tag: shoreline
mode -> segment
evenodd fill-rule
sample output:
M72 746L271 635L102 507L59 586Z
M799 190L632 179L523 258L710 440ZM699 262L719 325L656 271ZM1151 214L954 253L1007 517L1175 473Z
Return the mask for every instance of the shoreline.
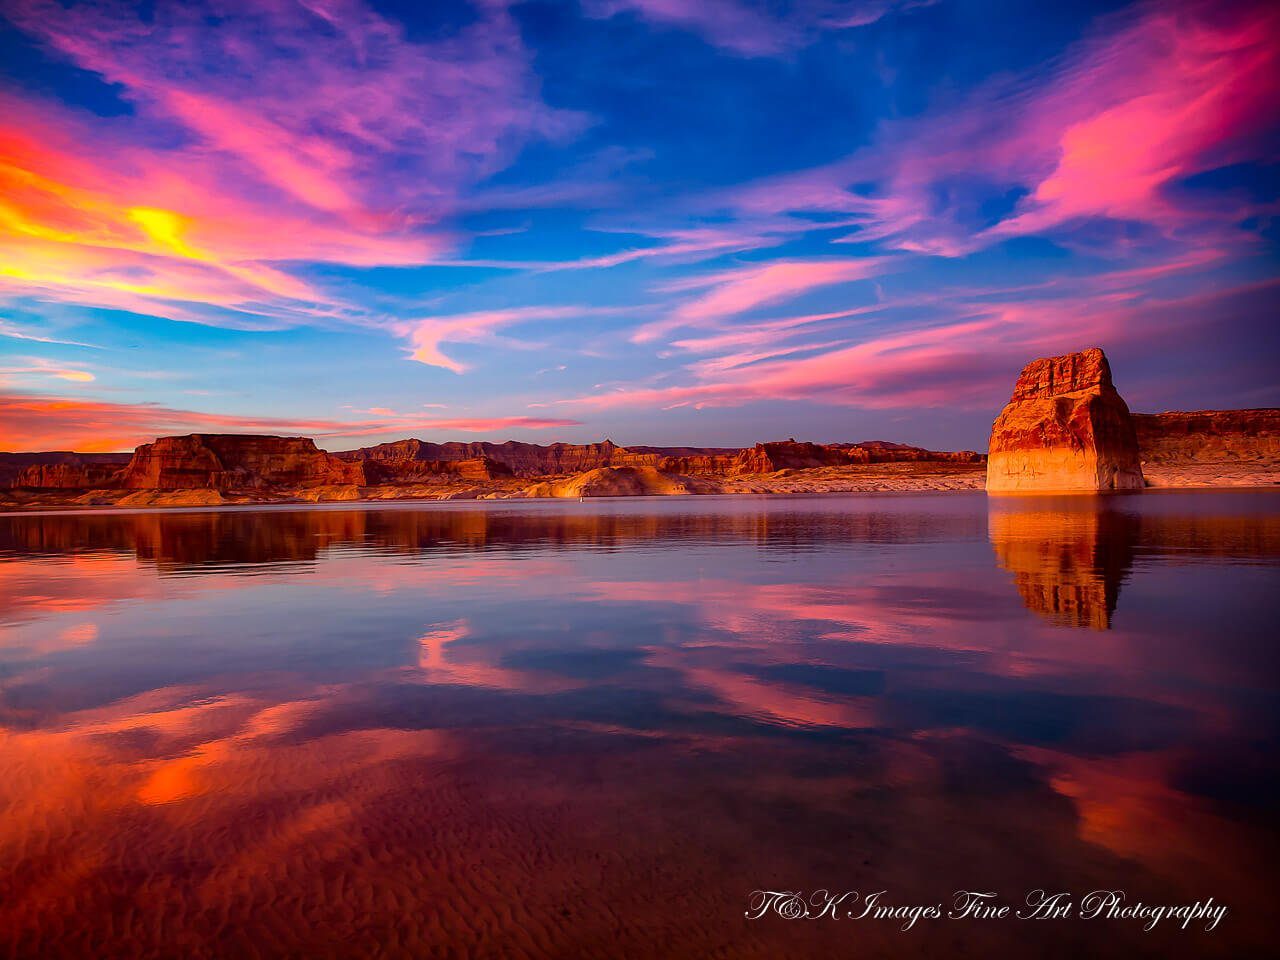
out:
M387 487L330 489L313 488L300 495L291 491L257 497L232 493L228 499L215 490L133 491L90 491L80 496L105 497L120 496L116 502L59 501L37 496L23 504L0 501L0 516L13 517L43 514L208 511L280 507L301 508L373 507L399 505L504 503L509 504L687 498L748 497L780 498L837 495L901 495L955 493L986 493L985 468L967 469L950 466L920 470L921 464L886 464L851 472L849 468L820 468L737 478L717 478L716 489L610 494L558 495L527 495L528 487L569 479L564 477L520 478L522 487L509 482L503 487L442 487L429 490ZM1280 464L1253 465L1227 464L1192 464L1170 466L1150 465L1145 490L1113 491L1046 491L988 494L1000 498L1107 496L1194 490L1215 491L1280 489ZM151 494L150 500L136 495Z

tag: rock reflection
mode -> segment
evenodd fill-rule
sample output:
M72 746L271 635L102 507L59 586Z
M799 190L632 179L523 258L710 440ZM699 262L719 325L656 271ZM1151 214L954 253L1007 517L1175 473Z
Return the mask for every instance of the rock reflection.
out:
M1280 518L1243 513L1238 515L1199 515L1192 513L1137 512L1131 499L1101 497L1095 498L1039 498L1024 501L992 500L989 505L988 532L999 565L1014 575L1014 582L1025 606L1052 624L1099 630L1110 630L1121 591L1139 556L1213 557L1227 556L1264 561L1280 556Z
M1120 590L1132 568L1139 536L1138 517L1102 508L1088 511L1009 509L993 503L989 519L989 533L999 564L1013 573L1016 586L1027 608L1055 624L1099 630L1110 629Z

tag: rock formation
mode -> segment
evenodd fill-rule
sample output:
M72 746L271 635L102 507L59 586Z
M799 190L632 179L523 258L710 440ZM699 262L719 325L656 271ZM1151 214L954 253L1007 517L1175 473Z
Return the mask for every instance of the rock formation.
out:
M363 463L343 460L317 449L313 440L299 437L289 438L268 436L191 434L186 436L166 437L138 447L123 474L121 486L127 489L169 490L184 489L263 489L278 486L303 486L327 484L365 484Z
M1109 365L1102 349L1092 348L1082 352L1035 360L1023 369L1010 400L992 426L986 488L993 493L1078 492L1141 489L1144 485L1136 437L1129 409L1112 384Z
M397 483L429 483L455 480L472 481L483 481L512 476L513 472L507 465L486 456L457 460L373 459L363 461L363 467L368 482L372 484Z
M0 487L12 487L29 486L42 487L93 486L101 472L87 471L81 478L71 469L51 474L37 472L27 473L32 468L54 466L70 468L87 467L107 467L118 470L126 465L132 456L128 453L78 453L66 451L22 453L0 453ZM56 478L57 483L50 482ZM85 482L75 482L81 479Z
M501 444L455 442L439 444L410 439L337 453L339 458L372 462L452 462L485 458L509 468L516 476L535 477L574 474L606 467L654 467L663 471L691 475L732 476L825 466L904 461L979 462L982 456L972 451L940 453L907 446L880 442L823 445L790 441L763 443L747 449L682 447L620 446L609 440L587 444L558 443L542 445L509 441ZM401 467L406 479L410 474Z
M981 463L982 455L972 451L938 453L914 447L876 442L864 444L818 444L789 440L758 444L730 455L665 457L658 462L658 469L679 474L729 477L768 474L783 470L804 470L826 467L909 461L922 462Z
M738 450L718 448L623 448L606 439L598 443L582 444L556 443L545 445L509 441L499 444L485 442L436 444L414 439L408 439L337 453L338 457L349 460L383 461L387 460L428 462L472 460L484 458L507 467L515 476L532 477L572 474L609 466L657 466L663 456L733 454Z
M1142 462L1155 464L1178 464L1222 462L1280 462L1280 408L1218 411L1170 412L1155 414L1133 414L1133 421Z
M109 463L51 463L28 466L13 481L12 486L33 489L74 489L105 488L118 486L123 470L123 466Z

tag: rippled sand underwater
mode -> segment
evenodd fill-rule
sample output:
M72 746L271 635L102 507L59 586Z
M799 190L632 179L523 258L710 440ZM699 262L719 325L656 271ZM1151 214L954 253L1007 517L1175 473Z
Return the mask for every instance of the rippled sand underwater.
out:
M1280 494L1265 491L992 501L980 495L666 500L0 516L0 957L394 957L1243 956L1267 941L1276 833L1268 811L1276 780L1275 596L1280 545ZM1017 905L1027 891L1117 889L1148 903L1225 902L1230 912L1214 931L1121 921L927 921L901 932L893 921L745 919L754 889L881 891L895 904L949 903L955 889L991 890Z

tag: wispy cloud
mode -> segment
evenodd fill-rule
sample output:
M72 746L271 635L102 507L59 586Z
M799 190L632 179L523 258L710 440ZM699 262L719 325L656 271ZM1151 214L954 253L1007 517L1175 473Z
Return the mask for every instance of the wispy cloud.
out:
M883 271L886 261L882 258L777 261L692 277L668 283L661 288L665 292L678 292L693 289L707 288L704 293L675 307L664 317L641 326L632 335L637 343L653 340L675 329L710 325L729 317L734 317L758 308L794 299L812 290L871 277Z
M421 318L398 323L393 326L394 331L409 340L411 345L410 357L417 362L450 370L459 374L466 372L467 366L445 355L440 348L442 343L473 343L493 339L498 330L518 324L542 320L561 320L575 317L608 315L631 312L627 309L563 306L540 306L478 311L468 313Z
M885 123L873 145L825 167L784 174L708 195L705 207L729 210L744 221L791 212L816 212L856 217L861 225L845 239L927 254L960 256L1010 236L1062 232L1092 217L1149 225L1159 240L1222 244L1224 236L1243 237L1235 225L1253 213L1245 201L1199 203L1177 185L1194 174L1256 156L1248 144L1276 120L1271 105L1280 90L1280 15L1253 5L1224 10L1202 1L1176 4L1143 4L1105 19L1050 70L996 78L968 92L961 101L916 117ZM1019 197L1005 213L991 214L990 202Z
M93 382L96 378L94 374L78 365L61 363L41 358L18 357L19 365L0 367L0 383L16 378L23 379L42 379L51 378L74 382L85 383Z
M0 318L0 337L46 344L65 345L95 349L103 349L99 346L79 341L66 339L49 335L40 329Z
M1075 293L1046 289L1042 297L990 294L949 297L942 316L927 323L904 324L836 342L787 339L801 324L761 324L747 342L760 345L688 363L668 384L625 385L560 402L585 408L650 410L680 407L732 407L760 401L806 401L871 409L906 408L998 409L1017 371L1030 357L1068 352L1086 344L1151 350L1151 343L1181 344L1180 349L1195 351L1220 335L1225 318L1237 323L1276 289L1274 283L1163 297L1149 297L1113 278L1085 284ZM1244 300L1253 305L1242 313L1230 304Z
M652 24L684 29L697 33L709 43L735 55L749 57L776 57L790 53L816 38L822 30L844 30L868 25L894 12L929 5L938 0L808 0L788 5L747 0L582 0L584 9L589 15L602 18L630 14Z

